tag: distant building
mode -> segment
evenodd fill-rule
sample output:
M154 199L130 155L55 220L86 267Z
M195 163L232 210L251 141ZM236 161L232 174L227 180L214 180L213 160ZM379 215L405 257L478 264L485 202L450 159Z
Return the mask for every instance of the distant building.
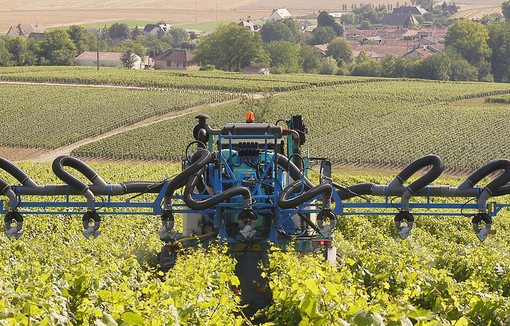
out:
M16 26L11 26L8 31L6 35L13 37L20 36L24 36L22 37L27 38L34 34L33 36L37 36L38 38L42 38L41 35L42 33L43 35L46 29L44 26L37 24L34 25L30 24L19 24Z
M272 13L268 19L268 21L277 21L282 20L287 18L291 18L293 17L287 9L283 8L279 9L275 9Z
M154 58L154 69L175 70L197 70L201 67L199 65L192 62L193 54L188 50L176 50L172 49L166 51Z
M304 31L313 26L315 25L308 20L301 20L303 21L299 21L299 25L302 31Z
M108 67L124 67L121 58L124 53L118 52L99 52L99 66ZM77 66L97 66L97 52L93 51L85 51L79 55L75 58L75 62ZM145 65L142 61L142 58L137 55L133 54L135 61L133 69L143 69Z
M408 13L401 14L391 13L386 13L383 18L383 20L382 25L396 26L409 27L420 24L417 20L412 14Z
M242 21L237 25L241 26L246 27L251 31L256 32L260 31L261 27L262 26L253 23L252 21L248 20L246 21Z
M425 58L426 58L434 54L434 52L426 48L419 47L419 48L412 49L412 50L402 55L403 58L408 59L416 57Z
M394 14L403 14L422 15L428 12L426 10L420 6L404 6L396 8L393 11Z
M157 24L148 24L144 26L143 33L146 35L158 35L156 34L160 31L164 33L165 34L169 32L172 27L172 25L165 23L161 23Z
M243 73L246 74L259 74L268 75L270 74L269 69L265 67L247 66L245 68L244 66Z

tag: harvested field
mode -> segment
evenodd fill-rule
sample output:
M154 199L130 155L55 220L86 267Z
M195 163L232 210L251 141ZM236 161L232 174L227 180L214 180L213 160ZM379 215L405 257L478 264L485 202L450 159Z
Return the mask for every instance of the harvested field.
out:
M350 9L353 4L359 5L363 2L352 0L339 1L329 0L314 0L310 1L300 0L261 0L257 1L247 0L178 0L170 2L165 2L149 0L122 0L63 1L53 0L14 0L3 3L0 9L0 33L6 33L10 26L22 23L32 24L39 23L47 27L51 27L128 19L133 19L157 21L162 20L174 22L198 22L232 20L236 20L249 17L256 19L268 17L274 8L287 8L295 16L304 15L322 10L339 11L345 3ZM503 0L461 0L456 3L463 9L468 9L492 6L500 6ZM397 1L377 0L368 1L374 5L389 4L396 5Z

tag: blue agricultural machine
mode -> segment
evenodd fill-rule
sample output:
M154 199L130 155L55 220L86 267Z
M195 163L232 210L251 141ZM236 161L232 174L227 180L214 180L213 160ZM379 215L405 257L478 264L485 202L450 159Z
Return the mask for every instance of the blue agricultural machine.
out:
M440 176L444 169L441 159L434 155L427 155L413 162L399 173L392 182L386 185L363 183L350 186L339 185L331 179L331 164L327 159L310 157L302 154L301 147L305 142L307 129L301 116L292 116L290 120L278 120L275 124L254 122L253 113L249 112L245 123L228 123L221 129L213 129L207 122L209 117L203 113L197 116L198 122L193 131L194 141L188 145L182 164L182 172L173 178L161 182L131 181L115 184L108 183L86 164L77 158L64 155L55 159L52 168L55 174L64 184L39 185L17 166L0 157L0 168L17 180L20 185L12 185L0 178L0 194L8 199L0 201L0 212L5 215L5 232L8 238L15 239L21 237L25 214L82 214L83 233L87 238L99 236L102 214L132 215L136 214L153 215L161 218L162 226L158 233L163 243L158 263L162 269L169 269L174 265L176 257L185 248L212 242L226 244L237 261L236 273L239 277L242 298L252 312L271 303L271 294L266 285L267 281L261 277L260 264L267 264L269 247L275 245L284 248L292 244L300 253L321 252L328 261L336 260L336 251L332 243L337 218L345 219L349 215L393 215L398 234L403 239L409 236L414 223L414 215L472 216L472 226L477 237L483 242L491 232L492 219L501 209L510 205L489 202L491 197L510 194L510 161L505 159L490 162L472 174L458 187L429 184ZM307 173L311 162L320 164L320 182L316 185L308 179ZM467 197L467 203L434 203L431 197ZM476 187L477 182L498 171L503 171L485 187ZM59 201L26 201L29 196L58 196ZM419 170L427 171L413 183L405 185L406 181ZM140 194L154 194L154 201L134 200ZM82 174L91 184L83 182L63 167ZM115 201L115 196L135 194L128 199ZM182 219L182 230L175 227L176 217ZM411 204L412 197L423 197L427 199ZM62 208L70 208L75 210L62 212ZM106 198L98 202L97 197Z

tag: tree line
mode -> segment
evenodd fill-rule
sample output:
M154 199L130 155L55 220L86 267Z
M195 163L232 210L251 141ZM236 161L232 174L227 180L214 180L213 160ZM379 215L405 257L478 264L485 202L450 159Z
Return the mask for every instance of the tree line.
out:
M510 82L510 21L485 25L481 23L468 20L457 20L448 30L444 44L445 50L425 58L419 57L407 59L387 53L380 61L373 61L363 50L355 59L351 45L345 39L338 37L344 33L342 25L338 24L327 12L321 12L318 18L318 26L309 34L302 33L297 22L292 19L266 23L257 34L243 27L232 24L219 26L218 30L201 40L195 52L195 59L203 65L214 65L217 69L230 70L239 70L248 65L269 67L272 73L294 73L298 72L366 76L400 77L464 81L487 81ZM324 53L312 45L328 43L327 51ZM510 19L510 8L508 15L504 8L510 4L508 0L503 5L506 19Z
M191 39L190 34L182 28L173 28L167 33L159 32L155 35L144 35L141 29L137 27L130 29L126 23L115 23L109 27L105 27L94 33L88 32L84 27L75 25L71 26L67 29L57 29L45 33L43 40L33 37L25 38L21 36L11 37L5 35L0 37L0 66L49 65L74 65L76 56L85 51L98 51L112 52L133 53L141 57L148 55L154 57L169 49L176 48L194 49L196 45L195 41Z

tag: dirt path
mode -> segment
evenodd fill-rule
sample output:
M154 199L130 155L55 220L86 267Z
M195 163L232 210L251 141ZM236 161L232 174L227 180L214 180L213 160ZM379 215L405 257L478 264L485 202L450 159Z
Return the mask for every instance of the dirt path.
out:
M151 117L133 124L120 127L99 135L83 139L75 143L41 153L36 156L27 158L26 160L41 162L52 162L57 157L63 155L69 155L75 149L81 146L104 139L111 136L135 129L148 126L157 123L193 113L205 108L209 108L221 105L240 101L240 98L211 104L205 104L192 107L183 110L170 112L162 115Z

